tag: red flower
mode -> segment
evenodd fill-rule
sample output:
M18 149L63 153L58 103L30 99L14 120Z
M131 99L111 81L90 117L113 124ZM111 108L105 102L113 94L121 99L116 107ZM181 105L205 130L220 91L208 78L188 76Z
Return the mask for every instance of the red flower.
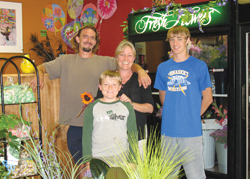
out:
M219 121L217 118L217 120L221 126L223 126L227 125L227 110L225 109L222 110L222 105L219 106L219 109L215 101L212 103L213 107L211 108L215 110L215 113L217 113L217 116L221 118Z

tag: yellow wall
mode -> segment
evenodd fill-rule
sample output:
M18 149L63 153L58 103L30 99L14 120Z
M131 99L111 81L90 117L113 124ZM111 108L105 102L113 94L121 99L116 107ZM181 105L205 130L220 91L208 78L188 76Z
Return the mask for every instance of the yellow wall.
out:
M46 29L43 25L41 19L41 14L43 9L46 4L58 4L63 10L65 14L66 19L67 21L67 0L15 0L9 1L5 0L1 0L1 1L22 3L22 14L23 36L23 52L26 53L30 53L30 54L31 59L35 61L37 65L38 65L44 62L32 51L28 49L32 48L32 44L30 40L31 33L34 34L34 33L38 35L38 39L41 40L45 40L45 37L40 37L40 30L46 30ZM56 43L56 39L58 39L62 40L61 37L60 31L55 34L55 33L48 31L47 32L48 36L52 39L52 45L56 48L57 48ZM8 58L12 56L18 55L22 55L19 53L0 53L0 57ZM8 65L5 69L5 73L16 73L16 71L12 65ZM19 66L22 60L18 59L19 60L15 60L15 61L18 67ZM0 66L1 68L4 62L5 61L1 60L0 59ZM63 43L63 48L65 51L67 47L65 43Z

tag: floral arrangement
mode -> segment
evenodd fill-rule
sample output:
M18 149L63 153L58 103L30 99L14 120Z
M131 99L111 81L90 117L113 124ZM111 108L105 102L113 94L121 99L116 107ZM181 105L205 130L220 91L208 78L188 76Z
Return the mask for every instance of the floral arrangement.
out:
M216 69L227 68L227 56L226 51L227 49L225 45L224 44L215 46L203 44L199 41L197 43L193 42L192 41L189 47L189 54L203 61L207 64L209 68L213 69L214 68Z
M222 126L224 127L222 129L218 129L212 133L209 135L214 138L215 142L221 143L226 145L223 146L226 148L227 148L227 119L228 119L227 115L227 111L226 109L222 109L222 105L221 105L218 107L215 101L212 103L213 107L211 108L215 110L215 112L220 119L215 120Z
M162 117L162 109L163 111L162 107L163 108L160 104L156 103L156 105L158 109L157 113L156 111L156 116L161 117Z
M77 119L80 115L88 105L89 104L93 102L94 100L94 99L91 93L85 92L80 95L82 99L82 103L83 103L82 109L77 116Z

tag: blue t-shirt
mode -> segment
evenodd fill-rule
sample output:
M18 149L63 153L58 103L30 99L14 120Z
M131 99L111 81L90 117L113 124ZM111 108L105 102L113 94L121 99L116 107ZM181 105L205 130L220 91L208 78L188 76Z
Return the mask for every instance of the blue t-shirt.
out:
M162 130L161 128L162 135L173 137L196 137L202 135L202 130L201 119L200 115L201 109L202 91L211 86L210 76L208 70L206 63L191 56L188 59L182 62L176 62L172 59L169 60L160 64L157 69L156 77L154 86L155 88L166 92L163 108L162 119Z

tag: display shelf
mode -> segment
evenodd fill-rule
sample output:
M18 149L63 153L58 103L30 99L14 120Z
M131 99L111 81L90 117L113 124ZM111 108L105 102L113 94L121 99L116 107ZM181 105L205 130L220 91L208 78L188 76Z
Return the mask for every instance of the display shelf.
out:
M36 101L32 102L27 102L21 103L21 105L16 103L12 104L5 104L4 101L4 79L3 77L4 69L6 65L11 64L16 68L17 74L17 84L20 85L21 83L21 75L19 70L17 66L13 61L17 59L25 59L29 61L33 66L35 70L36 74L38 74L38 71L33 61L32 61L28 58L24 56L14 56L8 59L4 58L0 58L0 60L5 60L5 62L1 68L0 74L1 84L1 103L0 105L2 109L2 113L4 114L9 113L7 114L12 114L12 112L19 113L20 116L23 116L24 119L29 118L27 115L28 112L26 110L26 118L23 114L22 108L21 106L29 108L28 107L27 105L32 105L32 104L36 105L36 107L35 112L31 113L32 117L36 116L36 119L38 116L38 120L36 120L36 124L33 125L38 128L38 132L39 137L34 137L33 140L40 140L42 143L42 138L41 119L41 111L40 94L39 79L39 75L36 75L37 85L37 90L35 94ZM8 162L7 149L8 142L4 143L4 154L3 159ZM31 173L31 175L24 176L10 177L13 178L24 178L38 176L38 174L36 173ZM31 139L21 138L21 141L27 140ZM23 75L27 77L27 74ZM17 166L19 167L19 162Z
M226 94L213 94L213 97L228 97L228 95Z

